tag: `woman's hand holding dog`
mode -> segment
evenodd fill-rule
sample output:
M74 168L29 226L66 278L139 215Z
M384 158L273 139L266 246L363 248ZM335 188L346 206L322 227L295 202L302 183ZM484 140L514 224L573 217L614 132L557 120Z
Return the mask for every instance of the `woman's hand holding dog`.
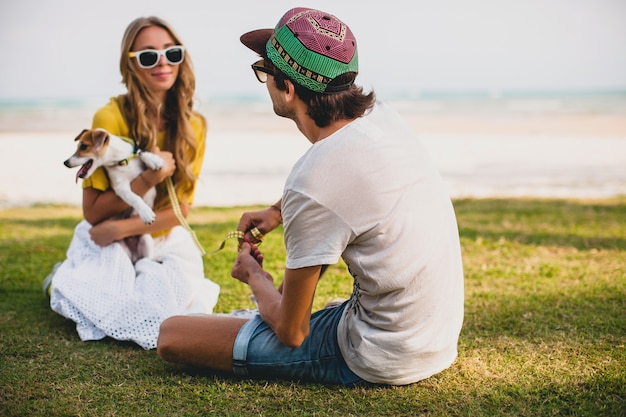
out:
M146 186L150 185L154 186L160 183L167 178L172 176L174 174L176 167L176 163L174 158L171 152L167 151L162 151L158 148L155 148L152 152L162 158L164 162L164 166L159 170L151 170L149 169L143 172L142 175L143 180L147 183Z
M92 240L101 247L107 246L114 242L124 238L121 227L123 223L122 221L109 219L101 222L90 229L89 232Z

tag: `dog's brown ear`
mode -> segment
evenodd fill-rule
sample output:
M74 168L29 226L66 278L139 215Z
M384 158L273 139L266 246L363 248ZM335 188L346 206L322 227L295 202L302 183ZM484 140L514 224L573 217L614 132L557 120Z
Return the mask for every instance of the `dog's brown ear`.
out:
M108 132L102 129L97 129L92 132L92 137L94 149L98 149L102 147L109 140L109 136Z
M79 140L79 138L89 129L83 129L74 140L75 141Z

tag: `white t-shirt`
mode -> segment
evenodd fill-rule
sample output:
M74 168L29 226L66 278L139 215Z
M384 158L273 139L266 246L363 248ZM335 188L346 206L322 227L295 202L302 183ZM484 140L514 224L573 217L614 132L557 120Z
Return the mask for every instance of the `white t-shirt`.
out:
M405 122L393 111L378 101L372 111L312 146L294 166L287 180L282 200L282 207L287 255L286 267L291 269L335 263L342 257L354 279L353 295L338 327L338 341L346 363L353 372L369 382L402 385L424 379L449 367L456 358L458 339L463 319L464 285L460 245L455 214L445 186L418 139Z

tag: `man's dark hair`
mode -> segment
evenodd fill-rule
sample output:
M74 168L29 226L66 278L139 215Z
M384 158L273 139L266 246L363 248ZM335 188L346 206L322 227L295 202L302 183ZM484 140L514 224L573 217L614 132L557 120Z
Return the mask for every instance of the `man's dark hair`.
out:
M325 127L338 120L345 119L353 119L361 116L374 105L375 99L375 94L372 90L367 94L363 94L363 88L353 84L345 90L340 92L330 94L314 92L304 87L292 80L275 66L267 57L263 65L269 68L274 72L274 80L277 88L282 91L286 90L285 80L289 79L294 85L296 94L308 107L307 113L314 121L318 127ZM343 85L352 83L356 77L356 73L351 72L339 76L332 80L329 86Z

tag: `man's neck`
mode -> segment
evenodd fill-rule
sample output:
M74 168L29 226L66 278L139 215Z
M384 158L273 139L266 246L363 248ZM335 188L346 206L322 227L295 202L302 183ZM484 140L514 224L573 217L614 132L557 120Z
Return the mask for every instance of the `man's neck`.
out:
M341 119L323 128L320 128L319 131L318 141L322 140L330 136L341 129L348 124L354 121L356 119Z
M334 122L327 126L321 128L315 125L314 121L308 116L303 120L296 120L296 124L298 128L309 141L314 144L330 136L348 124L356 119L342 119Z

